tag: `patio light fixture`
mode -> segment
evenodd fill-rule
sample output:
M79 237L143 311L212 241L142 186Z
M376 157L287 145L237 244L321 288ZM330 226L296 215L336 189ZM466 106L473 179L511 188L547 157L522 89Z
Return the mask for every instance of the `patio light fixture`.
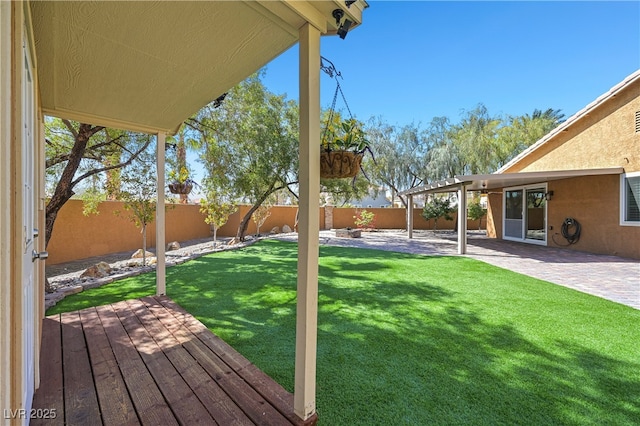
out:
M345 19L343 23L340 22L344 16L344 11L340 9L336 9L332 11L332 15L336 20L336 24L338 27L337 33L341 39L345 39L349 29L353 23L350 19Z
M553 195L554 195L554 191L549 191L544 194L546 201L550 201Z

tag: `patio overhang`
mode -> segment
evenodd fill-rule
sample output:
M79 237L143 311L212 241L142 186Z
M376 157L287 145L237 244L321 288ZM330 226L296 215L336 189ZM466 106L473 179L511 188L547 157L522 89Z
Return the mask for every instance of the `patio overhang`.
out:
M577 177L590 176L619 174L624 173L624 168L620 167L613 167L609 168L588 169L576 170L563 170L492 174L458 175L450 178L400 192L399 195L415 195L429 193L433 193L456 192L461 185L465 186L467 191L476 191L491 190L514 186L521 186Z
M31 1L30 7L36 50L38 83L41 112L52 116L126 130L157 134L157 181L158 195L156 209L156 293L165 294L164 173L165 135L176 133L185 120L296 43L300 42L300 182L300 228L294 412L304 420L313 418L315 411L315 364L317 335L319 155L320 124L320 36L336 34L346 18L351 21L350 31L361 23L366 1L270 1L91 1L63 2ZM343 10L343 21L337 23L333 13L337 9Z
M121 129L151 133L175 133L183 121L299 41L299 30L308 22L324 35L337 33L337 24L331 12L339 7L356 28L362 21L362 10L368 5L361 0L347 7L344 2L335 1L188 1L66 2L32 1L31 5L42 112L48 115Z

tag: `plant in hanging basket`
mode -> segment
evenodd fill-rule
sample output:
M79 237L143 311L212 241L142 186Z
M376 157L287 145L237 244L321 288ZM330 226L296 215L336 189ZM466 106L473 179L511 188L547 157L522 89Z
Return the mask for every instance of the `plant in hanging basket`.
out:
M361 163L366 151L374 157L365 133L358 121L352 118L343 121L339 116L333 116L327 124L321 144L320 172L321 178L344 178L355 177L361 169Z
M196 182L189 178L188 170L184 167L181 167L179 174L172 170L170 173L170 178L172 182L168 184L169 191L174 194L189 194L193 188L193 186L198 184Z

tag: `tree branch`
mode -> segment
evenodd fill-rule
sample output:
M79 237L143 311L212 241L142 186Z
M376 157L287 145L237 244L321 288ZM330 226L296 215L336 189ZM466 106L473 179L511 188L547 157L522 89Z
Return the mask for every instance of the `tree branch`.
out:
M98 169L93 169L74 180L71 184L72 188L74 186L79 182L88 177L92 176L96 174L115 169L127 166L131 164L149 145L151 142L150 138L140 149L131 155L127 161L117 164L110 166L103 167Z

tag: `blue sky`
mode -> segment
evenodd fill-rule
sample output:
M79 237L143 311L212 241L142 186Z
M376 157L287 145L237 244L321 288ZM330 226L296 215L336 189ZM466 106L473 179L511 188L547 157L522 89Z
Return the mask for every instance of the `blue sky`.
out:
M457 123L462 113L483 103L493 115L521 115L537 109L560 109L568 118L640 67L640 1L570 2L484 2L476 1L458 2L372 1L364 12L362 25L350 32L344 41L337 37L322 37L321 54L333 62L342 75L341 84L351 110L358 119L367 120L372 116L380 116L391 124L420 124L423 129L434 117L445 116ZM298 100L298 48L297 44L267 65L267 73L263 81L272 92ZM323 73L321 83L322 107L329 107L336 83ZM337 108L345 108L339 99Z

